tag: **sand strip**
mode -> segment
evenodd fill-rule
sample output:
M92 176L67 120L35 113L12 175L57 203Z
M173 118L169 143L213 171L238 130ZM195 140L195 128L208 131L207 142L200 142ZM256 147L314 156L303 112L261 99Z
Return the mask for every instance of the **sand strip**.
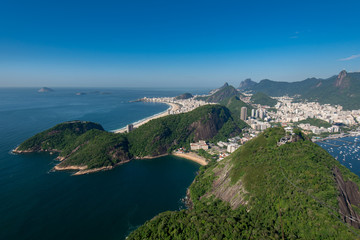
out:
M194 153L190 152L191 153L173 153L172 155L183 158L185 158L192 161L196 162L203 166L208 164L207 160L204 158Z

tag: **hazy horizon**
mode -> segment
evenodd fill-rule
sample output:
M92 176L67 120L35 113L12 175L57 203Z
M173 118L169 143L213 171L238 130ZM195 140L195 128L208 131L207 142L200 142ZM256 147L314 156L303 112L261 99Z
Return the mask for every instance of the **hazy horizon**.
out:
M247 77L257 82L263 79L270 79L276 81L300 81L310 77L329 78L344 69L349 72L360 72L360 32L356 30L360 23L357 12L360 3L356 1L344 1L340 3L325 1L304 1L297 3L282 1L271 2L265 1L248 2L234 1L183 1L179 2L157 1L101 1L64 1L57 3L45 1L19 1L15 2L5 0L0 11L0 87L147 87L156 87L215 88L226 82L236 87Z

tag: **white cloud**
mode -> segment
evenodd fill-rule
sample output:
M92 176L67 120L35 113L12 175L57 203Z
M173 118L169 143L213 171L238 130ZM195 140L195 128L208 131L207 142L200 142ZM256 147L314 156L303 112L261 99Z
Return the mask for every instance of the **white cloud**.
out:
M352 56L340 59L338 60L341 61L347 61L355 59L360 57L360 54L355 54L357 55L352 55Z

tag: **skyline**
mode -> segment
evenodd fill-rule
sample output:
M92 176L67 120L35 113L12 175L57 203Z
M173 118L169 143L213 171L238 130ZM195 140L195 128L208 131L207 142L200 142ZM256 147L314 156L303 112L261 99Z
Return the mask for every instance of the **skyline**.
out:
M176 2L158 1L154 2L138 1L127 2L103 1L98 4L94 1L87 1L52 3L45 1L16 1L4 1L0 13L0 87L37 87L42 86L61 87L149 87L158 85L164 87L199 86L216 87L226 82L237 87L242 80L250 78L257 82L263 79L269 79L277 81L299 81L310 77L329 78L344 69L350 72L360 71L360 33L356 30L360 23L357 17L357 10L360 4L355 1L343 1L339 3L328 1L289 3L285 1L277 1L271 4L264 1L245 3L237 1L182 1Z

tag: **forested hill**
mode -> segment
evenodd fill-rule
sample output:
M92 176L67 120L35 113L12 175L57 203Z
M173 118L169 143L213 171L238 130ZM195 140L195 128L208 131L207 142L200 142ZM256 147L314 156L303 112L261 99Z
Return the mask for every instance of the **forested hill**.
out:
M209 96L203 97L199 97L196 99L207 101L207 102L218 103L224 100L234 96L238 96L243 95L239 92L232 86L227 83L225 83L221 88L212 91L214 92Z
M277 100L270 97L264 93L260 92L257 92L252 95L250 100L251 100L252 103L257 104L266 105L272 107L274 107L277 103L278 102Z
M86 170L100 168L111 168L118 164L127 162L134 158L151 157L169 153L173 150L182 147L189 148L190 142L201 140L214 141L225 140L231 136L238 135L246 124L239 120L234 120L230 112L226 107L218 105L205 105L187 113L168 116L152 120L127 134L118 134L107 132L98 124L89 122L77 121L67 122L57 125L30 138L21 144L14 152L18 153L37 152L58 152L61 162L56 168Z
M355 72L349 73L344 70L335 76L325 79L311 78L297 82L278 82L266 79L261 81L258 83L252 81L248 79L242 82L239 89L243 91L262 92L270 96L277 97L287 95L292 96L299 95L301 99L312 101L317 101L323 104L327 103L332 105L338 104L342 106L346 109L360 109L360 72Z
M189 189L192 208L187 210L164 212L155 217L129 235L128 239L359 239L360 235L359 226L360 221L359 212L360 206L359 177L349 171L323 149L304 137L301 132L297 132L286 144L278 146L278 140L286 134L282 128L270 128L256 138L247 143L223 161L202 167L198 175Z

